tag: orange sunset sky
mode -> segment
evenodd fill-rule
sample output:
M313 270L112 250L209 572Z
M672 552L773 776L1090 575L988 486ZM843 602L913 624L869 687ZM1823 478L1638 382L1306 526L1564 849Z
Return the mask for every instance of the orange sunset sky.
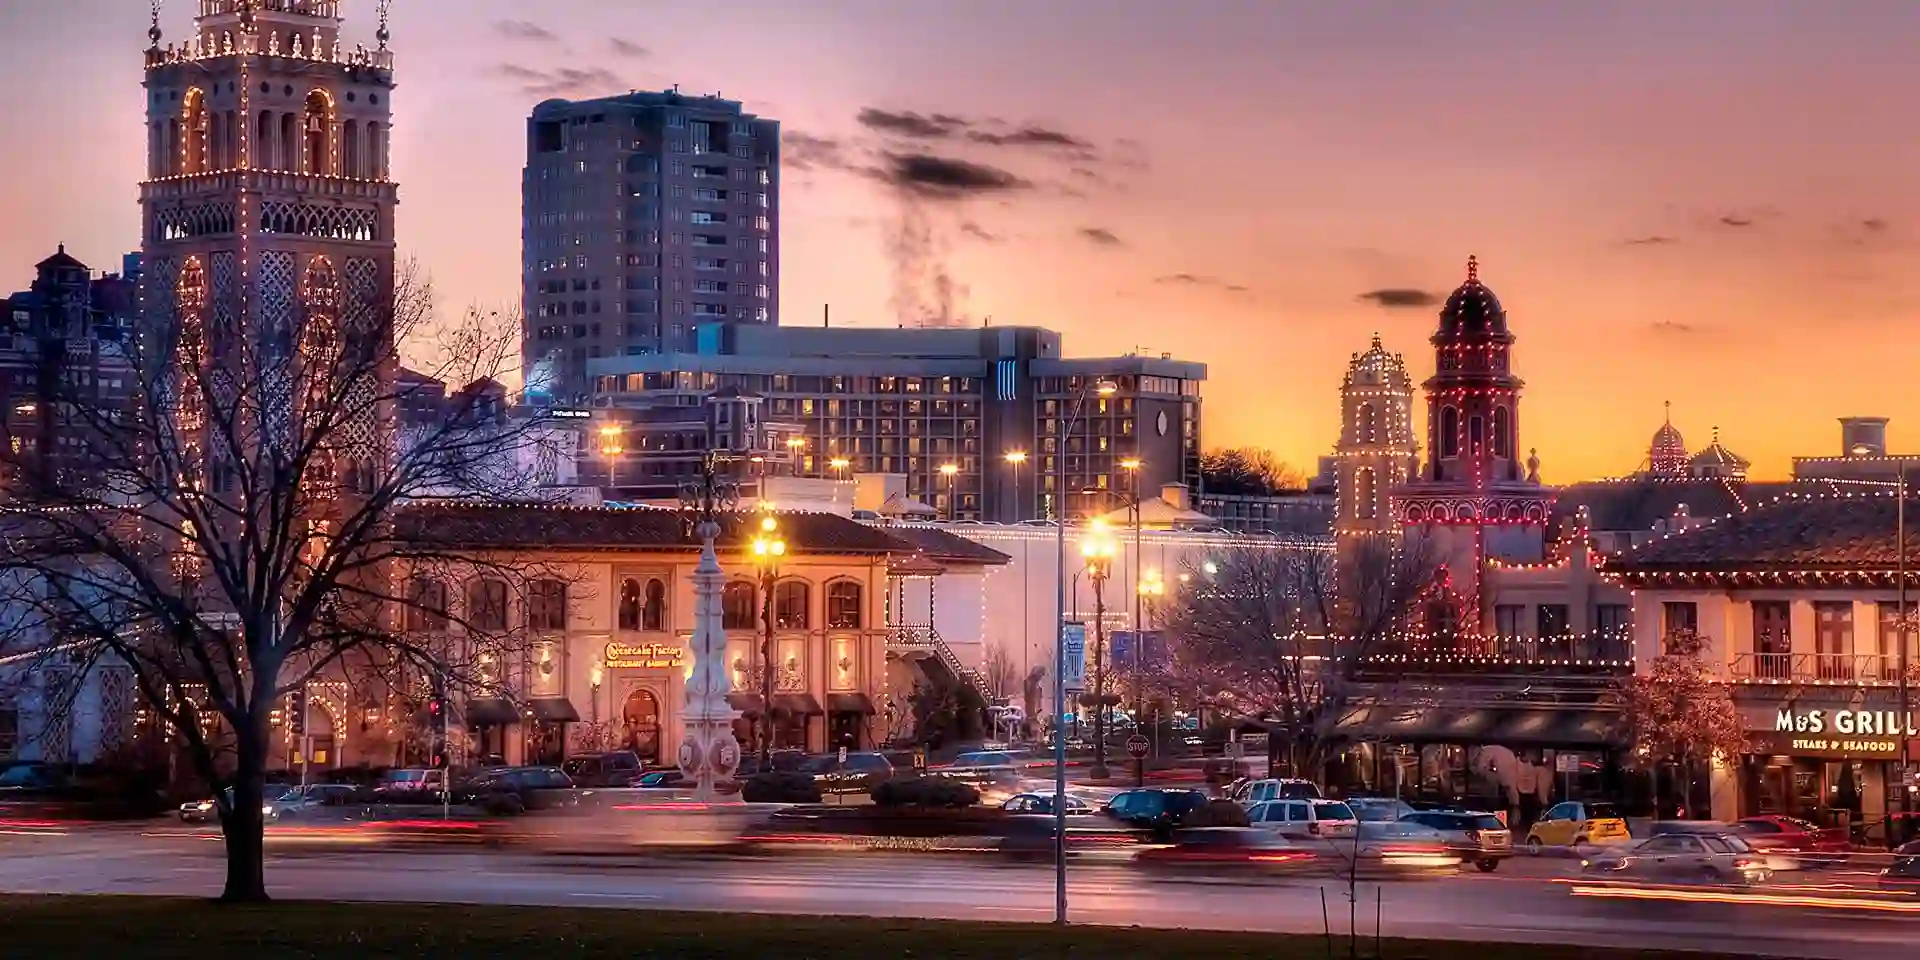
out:
M400 249L432 270L444 308L512 302L519 289L519 188L525 117L534 102L670 85L737 98L786 128L781 309L787 323L814 323L827 302L837 324L890 325L944 313L954 323L1037 324L1064 330L1072 354L1156 351L1207 363L1208 445L1262 445L1306 466L1332 443L1343 364L1376 330L1424 378L1437 298L1459 282L1469 252L1509 311L1526 390L1520 446L1539 448L1546 480L1561 482L1634 470L1668 400L1691 445L1704 445L1713 427L1764 476L1785 475L1791 455L1838 452L1837 416L1890 415L1895 446L1920 450L1920 394L1907 370L1920 353L1920 127L1914 120L1920 4L1900 1L1646 0L1601 3L1229 0L728 0L395 0L395 176L401 182ZM0 180L0 288L19 289L58 241L98 268L137 246L146 3L135 0L9 0L0 11L6 177ZM887 154L966 161L954 189L911 191L885 172ZM349 37L371 43L373 0L347 0ZM185 36L189 2L169 0L169 35Z

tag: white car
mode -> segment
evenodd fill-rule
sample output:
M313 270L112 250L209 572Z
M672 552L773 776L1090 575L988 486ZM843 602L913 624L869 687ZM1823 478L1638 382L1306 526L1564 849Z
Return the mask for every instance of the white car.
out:
M1268 778L1242 782L1232 790L1230 798L1244 808L1250 809L1260 803L1276 800L1308 800L1321 798L1322 794L1317 785L1310 781L1298 779L1278 779Z
M1255 804L1248 813L1249 825L1255 828L1267 830L1293 840L1353 838L1358 825L1354 812L1345 802L1331 800L1301 799L1297 800L1276 800Z

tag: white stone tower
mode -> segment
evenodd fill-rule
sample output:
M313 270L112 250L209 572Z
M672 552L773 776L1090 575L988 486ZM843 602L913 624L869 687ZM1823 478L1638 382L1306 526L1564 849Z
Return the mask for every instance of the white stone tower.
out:
M1386 352L1377 333L1366 352L1354 354L1341 387L1342 428L1335 448L1337 492L1335 535L1343 542L1385 534L1398 535L1401 526L1391 506L1391 492L1408 481L1417 469L1418 450L1413 427L1413 387L1401 355Z

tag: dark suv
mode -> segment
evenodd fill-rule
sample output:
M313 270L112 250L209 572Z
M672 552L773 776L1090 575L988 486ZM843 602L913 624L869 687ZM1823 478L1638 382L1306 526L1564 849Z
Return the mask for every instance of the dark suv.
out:
M478 806L490 814L501 815L516 815L527 811L569 806L577 801L572 780L558 767L510 767L492 769L478 775L455 790L456 802Z
M1142 788L1123 791L1109 801L1104 811L1110 817L1126 826L1150 831L1156 841L1166 842L1194 811L1205 807L1211 802L1206 793L1199 790L1168 788Z
M864 794L893 777L894 769L891 763L880 753L865 752L861 753L849 753L844 761L835 754L811 757L800 767L800 772L811 775L823 794Z
M633 787L643 774L642 763L637 753L630 751L612 751L614 752L577 755L566 760L562 768L577 787Z

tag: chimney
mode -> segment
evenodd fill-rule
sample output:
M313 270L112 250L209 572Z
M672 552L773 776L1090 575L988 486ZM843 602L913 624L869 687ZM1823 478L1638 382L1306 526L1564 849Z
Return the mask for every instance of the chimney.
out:
M1181 483L1166 483L1161 486L1160 499L1180 511L1189 511L1193 509L1191 503L1188 487Z

